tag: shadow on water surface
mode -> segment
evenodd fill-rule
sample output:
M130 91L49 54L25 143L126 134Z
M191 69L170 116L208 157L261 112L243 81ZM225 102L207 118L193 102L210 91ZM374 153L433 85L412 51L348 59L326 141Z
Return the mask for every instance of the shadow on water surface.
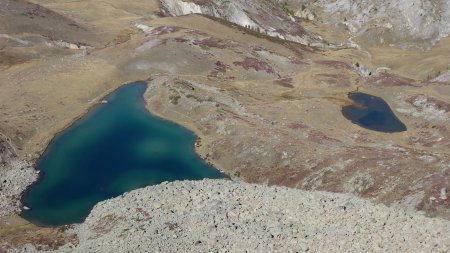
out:
M405 125L400 121L392 111L387 103L382 99L378 97L363 93L357 92L348 93L348 96L355 104L343 107L342 112L345 118L362 127L371 130L390 133L406 131L407 129Z
M38 225L51 226L82 222L97 202L117 196L125 192L166 181L185 180L194 180L206 178L224 178L223 174L208 165L198 157L193 148L196 136L192 133L180 126L150 115L146 109L143 95L147 87L146 82L134 82L121 87L106 97L108 103L95 106L86 115L55 137L36 164L36 169L42 171L39 180L28 188L23 197L23 203L30 210L23 210L21 216Z

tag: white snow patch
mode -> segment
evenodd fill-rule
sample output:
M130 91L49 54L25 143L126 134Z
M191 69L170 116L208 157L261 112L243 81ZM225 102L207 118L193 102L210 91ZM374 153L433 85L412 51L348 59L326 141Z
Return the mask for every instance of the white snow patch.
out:
M138 47L134 49L134 54L138 54L144 52L153 48L161 44L163 42L159 39L152 39L144 43Z
M153 30L154 28L150 26L145 25L143 24L135 23L134 26L138 29L145 33L150 34Z
M13 37L7 34L0 34L0 38L3 38L8 39L23 45L27 45L31 42L28 41Z

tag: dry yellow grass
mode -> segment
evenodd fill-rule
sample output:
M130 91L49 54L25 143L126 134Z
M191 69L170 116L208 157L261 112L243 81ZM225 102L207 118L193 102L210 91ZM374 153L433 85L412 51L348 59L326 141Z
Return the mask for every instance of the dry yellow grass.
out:
M384 66L390 68L392 72L407 77L418 80L427 80L436 76L439 72L448 70L450 67L450 38L447 37L443 39L429 51L407 51L395 48L385 46L375 47L368 47L368 51L372 54L373 64L377 66Z

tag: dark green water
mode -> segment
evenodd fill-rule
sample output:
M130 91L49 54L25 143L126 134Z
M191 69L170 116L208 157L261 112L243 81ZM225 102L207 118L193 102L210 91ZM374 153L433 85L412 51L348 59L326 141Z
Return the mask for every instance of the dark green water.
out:
M98 105L72 126L55 137L36 165L42 174L39 180L28 189L23 198L24 205L32 209L21 212L23 217L37 225L58 225L82 222L96 203L131 190L167 181L182 180L186 179L193 180L207 178L221 178L225 175L204 163L194 152L193 145L196 138L194 134L179 126L152 116L146 111L142 96L147 86L143 81L122 86L106 98L109 103Z
M354 123L362 127L372 130L383 132L401 132L407 130L406 126L398 119L392 111L387 103L381 98L363 93L353 92L347 96L358 105L350 105L343 108L342 111L343 115Z

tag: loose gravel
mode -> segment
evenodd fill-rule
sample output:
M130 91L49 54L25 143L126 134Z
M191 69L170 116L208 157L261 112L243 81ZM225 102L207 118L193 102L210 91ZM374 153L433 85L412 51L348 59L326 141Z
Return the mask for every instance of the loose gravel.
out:
M133 191L116 198L98 203L84 223L73 228L80 240L78 246L66 245L58 251L91 252L331 252L446 252L450 250L450 221L436 218L428 218L418 213L412 213L363 200L350 195L321 192L311 192L281 187L271 187L224 180L205 180L201 181L185 181L166 183Z

